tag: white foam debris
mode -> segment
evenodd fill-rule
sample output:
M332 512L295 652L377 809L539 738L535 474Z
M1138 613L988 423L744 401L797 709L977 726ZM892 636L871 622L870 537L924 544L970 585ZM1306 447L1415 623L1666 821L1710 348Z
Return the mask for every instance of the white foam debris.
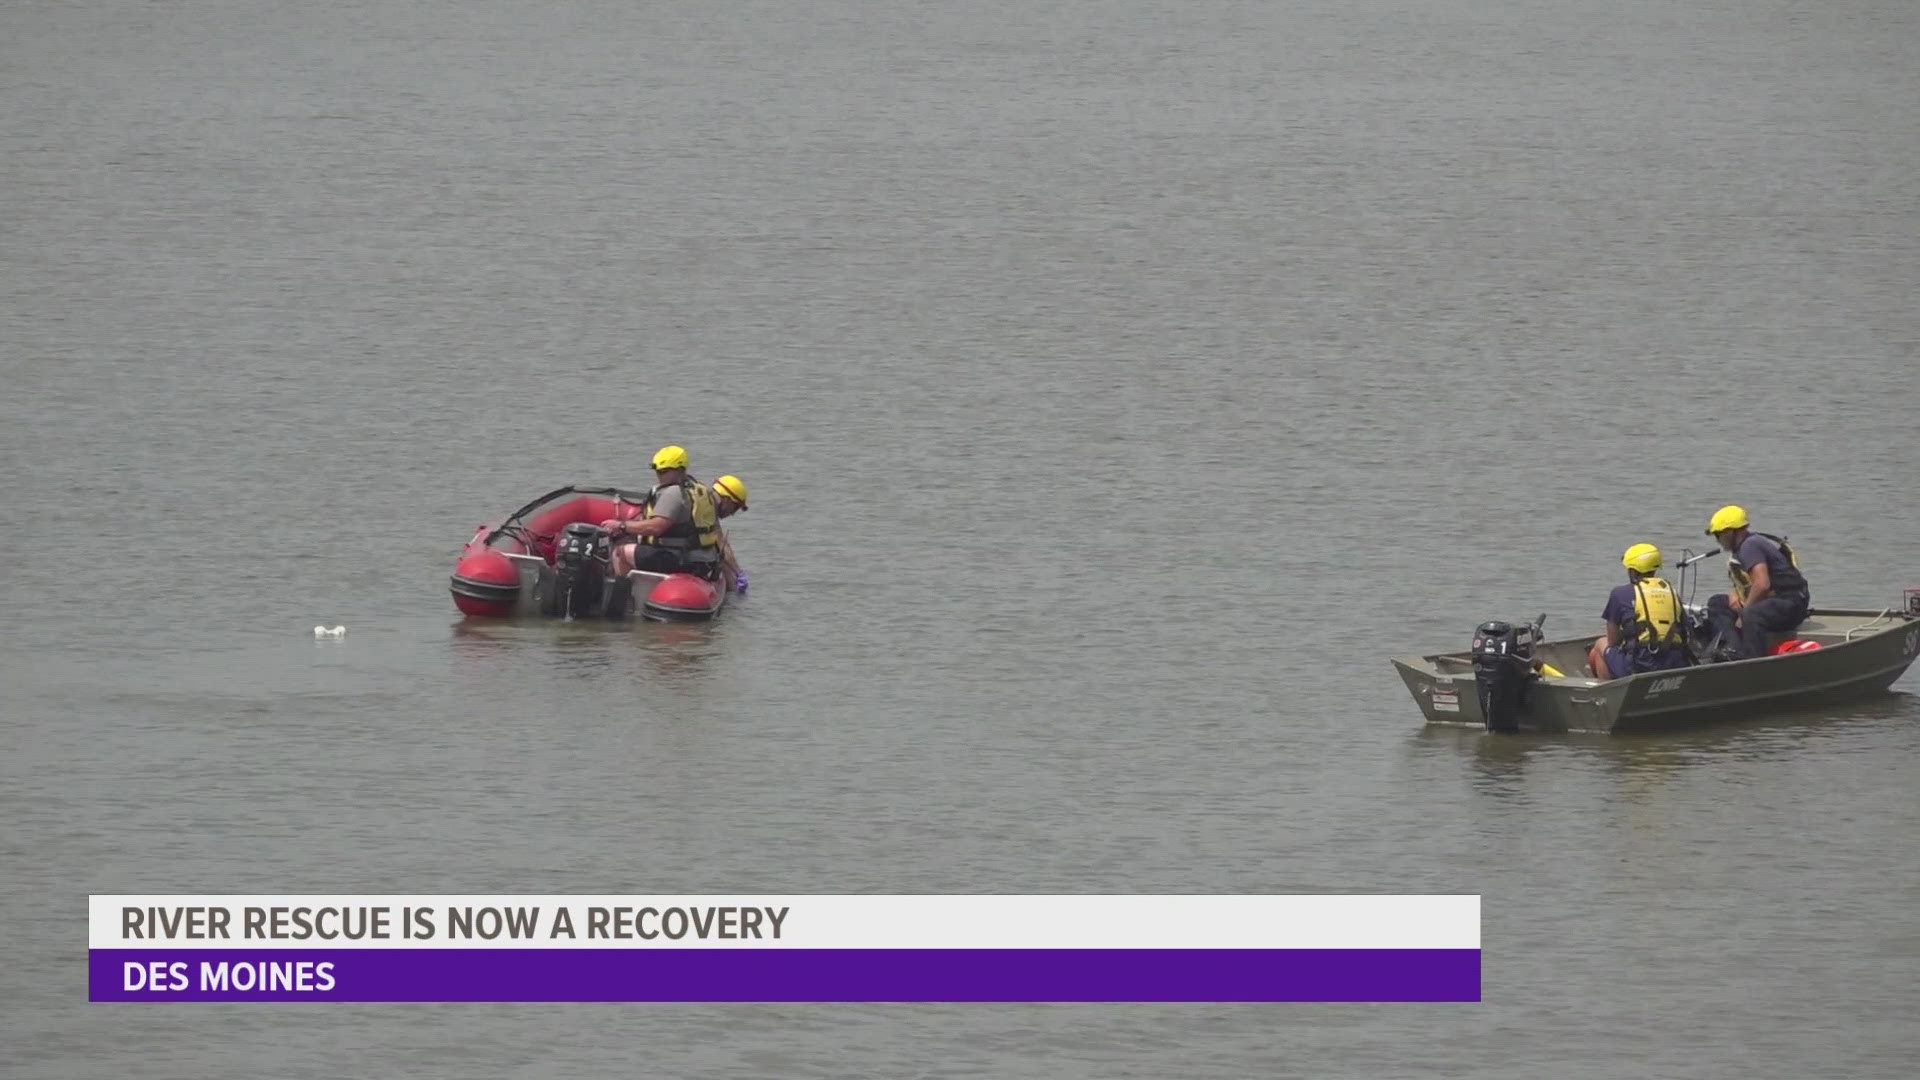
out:
M318 625L313 628L313 633L316 638L343 638L347 632L344 625L334 627L330 629Z

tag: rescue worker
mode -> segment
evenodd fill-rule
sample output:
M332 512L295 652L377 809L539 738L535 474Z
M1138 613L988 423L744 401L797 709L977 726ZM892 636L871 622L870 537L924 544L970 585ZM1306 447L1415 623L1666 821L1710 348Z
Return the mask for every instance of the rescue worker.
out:
M1709 599L1709 615L1724 633L1729 627L1737 638L1739 659L1765 656L1769 636L1790 634L1808 615L1810 600L1809 586L1785 537L1750 530L1747 512L1739 505L1726 505L1714 513L1706 530L1729 555L1728 573L1731 584L1730 594L1717 594Z
M1692 662L1685 645L1681 601L1672 586L1656 574L1662 565L1662 556L1654 544L1638 543L1625 550L1621 560L1628 573L1628 583L1612 589L1602 613L1606 632L1589 648L1588 661L1595 678L1606 680L1644 672L1690 666Z
M711 487L718 516L723 519L748 509L746 485L739 477L730 474L719 477ZM747 575L739 565L728 538L723 529L718 546L722 564L736 592L744 593L748 585Z
M685 571L709 578L715 577L720 564L718 514L711 491L688 476L688 453L678 445L664 447L653 456L651 464L657 480L636 517L600 522L611 536L613 577L623 579L633 568L661 572Z

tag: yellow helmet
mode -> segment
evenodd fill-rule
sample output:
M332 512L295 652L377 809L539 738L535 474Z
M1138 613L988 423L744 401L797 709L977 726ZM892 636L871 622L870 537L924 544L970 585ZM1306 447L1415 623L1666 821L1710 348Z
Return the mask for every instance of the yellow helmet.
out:
M672 445L661 448L652 458L652 468L656 471L668 469L687 469L689 462L688 453L684 448L676 445Z
M712 486L715 491L739 504L742 510L747 509L747 490L744 482L736 476L730 474L719 477Z
M1739 529L1748 527L1748 517L1746 511L1738 505L1728 505L1722 507L1712 515L1706 534L1710 536L1729 529Z
M1622 559L1623 565L1631 570L1644 574L1650 574L1662 567L1662 557L1657 547L1648 543L1638 543L1626 549Z

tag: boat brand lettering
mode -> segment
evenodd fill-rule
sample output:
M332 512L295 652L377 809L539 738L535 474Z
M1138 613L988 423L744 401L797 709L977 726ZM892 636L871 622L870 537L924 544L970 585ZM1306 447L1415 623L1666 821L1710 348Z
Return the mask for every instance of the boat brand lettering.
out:
M1431 700L1434 711L1459 712L1458 693L1457 688L1436 686L1431 689Z
M1679 689L1684 681L1685 676L1670 676L1654 680L1649 686L1647 693L1648 697Z

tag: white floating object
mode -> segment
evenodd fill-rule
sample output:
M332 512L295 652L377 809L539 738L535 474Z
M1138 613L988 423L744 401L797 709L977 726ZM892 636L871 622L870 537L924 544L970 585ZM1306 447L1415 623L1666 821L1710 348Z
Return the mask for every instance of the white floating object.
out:
M342 625L329 629L323 626L316 626L313 631L316 638L344 638L347 629Z
M325 626L316 625L313 629L313 635L317 638L328 636L328 630Z

